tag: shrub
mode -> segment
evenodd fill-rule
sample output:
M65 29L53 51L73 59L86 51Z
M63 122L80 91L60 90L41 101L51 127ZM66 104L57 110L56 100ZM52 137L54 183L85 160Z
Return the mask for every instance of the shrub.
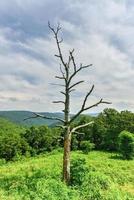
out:
M57 147L59 142L58 141L58 136L59 132L55 129L50 130L47 126L39 126L41 127L36 128L38 127L32 127L26 130L26 131L24 135L25 138L28 143L32 149L33 156L35 154L38 154L46 151L50 151Z
M72 160L71 165L71 185L75 185L79 186L83 183L87 173L88 173L88 168L86 166L86 162L84 158L80 158L78 159Z
M119 150L122 155L124 159L133 159L134 157L134 135L131 133L126 131L122 131L119 136Z
M16 158L22 155L25 155L29 150L29 146L26 141L17 134L11 134L9 135L10 134L3 136L0 137L0 158L3 158L8 161L9 160L13 160L16 156Z
M89 142L91 141L82 141L80 145L80 148L84 153L88 153L89 152L93 149L95 145L92 143Z

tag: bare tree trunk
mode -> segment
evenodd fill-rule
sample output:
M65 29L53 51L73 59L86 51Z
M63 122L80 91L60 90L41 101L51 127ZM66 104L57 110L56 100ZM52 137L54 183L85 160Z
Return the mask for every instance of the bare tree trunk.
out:
M70 127L68 127L66 131L66 136L64 138L64 148L63 163L63 181L68 185L70 182L70 154L71 142L71 138Z

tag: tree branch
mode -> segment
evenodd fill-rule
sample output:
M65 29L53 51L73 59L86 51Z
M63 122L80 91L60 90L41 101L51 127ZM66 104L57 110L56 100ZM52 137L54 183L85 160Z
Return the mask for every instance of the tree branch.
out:
M69 89L70 90L77 85L83 83L85 81L81 80L83 81L79 81L70 86Z
M57 83L50 83L51 85L58 86L65 87L65 85Z
M60 70L63 77L65 78L65 73L63 72L61 64L60 65Z
M103 99L99 99L101 100L96 103L90 106L86 107L85 108L85 104L87 99L87 94L85 98L85 99L80 110L73 116L69 123L72 123L79 115L85 111L97 106L100 104L111 104L111 102L103 101Z
M66 96L65 92L61 91L60 92L60 93Z
M85 133L80 132L76 131L75 132L75 133L80 135L84 135Z
M92 66L92 64L84 66L83 67L81 63L80 67L73 72L69 79L69 82L71 82L72 78L80 71L83 69L87 68L91 66Z
M87 123L86 123L82 125L77 126L72 129L71 132L72 133L79 129L90 125L94 123L94 121L92 121Z
M66 68L66 63L64 61L60 46L60 44L63 40L64 39L59 40L58 38L58 34L61 29L60 25L59 23L57 27L55 31L55 29L51 27L50 22L48 22L48 26L49 28L54 34L56 41L58 49L59 55L55 55L60 58L61 61L65 68Z
M111 104L111 102L103 101L103 99L99 99L101 100L96 103L88 107L84 108L84 110L82 112L97 106L100 104Z
M71 89L70 91L69 89L69 93L73 92L74 90L75 92L75 89Z
M66 126L61 125L57 125L55 126L63 129L67 128L66 127Z
M53 56L60 58L60 56L56 54Z
M70 57L69 55L67 64L68 68L69 68L71 60L71 56Z
M81 110L82 109L84 109L86 102L88 98L92 92L94 88L94 86L93 84L90 90L85 97L83 102Z
M36 116L32 116L24 119L24 121L29 119L36 118L40 118L54 120L59 121L63 123L64 123L66 122L62 119L57 117L50 117L42 115L37 113L32 113Z
M73 54L74 50L74 48L71 52L70 50L70 55L74 68L74 72L75 72L77 68L76 65Z
M55 77L55 78L60 79L66 79L64 77L56 76Z
M61 103L65 104L65 102L63 101L53 101L53 103Z

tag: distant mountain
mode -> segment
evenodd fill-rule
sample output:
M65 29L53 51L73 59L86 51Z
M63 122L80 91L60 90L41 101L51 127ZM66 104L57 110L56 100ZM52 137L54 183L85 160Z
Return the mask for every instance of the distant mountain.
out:
M29 119L24 121L25 118L28 118L34 116L34 114L32 112L28 111L0 111L0 117L5 118L9 120L18 124L26 126L30 126L35 125L35 126L44 125L44 124L50 126L54 126L52 125L58 122L56 120L52 120L39 118ZM38 113L49 117L56 117L63 118L63 114L61 113L54 113L44 112L40 112Z
M56 125L58 121L54 120L45 119L39 118L29 119L24 121L25 118L30 118L28 117L34 116L32 112L28 111L0 111L0 117L5 118L9 120L18 124L26 126L30 126L34 125L37 126L44 125L44 124L52 127ZM38 113L49 117L57 117L63 119L63 113L56 112L52 113L48 112L40 112ZM92 113L87 115L96 116L99 114L95 113Z

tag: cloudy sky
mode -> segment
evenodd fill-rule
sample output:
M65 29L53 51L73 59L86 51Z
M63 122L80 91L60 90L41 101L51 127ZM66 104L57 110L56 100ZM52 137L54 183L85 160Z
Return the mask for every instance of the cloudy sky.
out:
M62 107L52 104L52 100L57 100L62 98L59 92L62 88L53 85L53 83L58 83L54 76L59 74L59 60L53 56L57 53L56 45L52 34L47 26L48 20L55 26L59 21L63 29L61 34L64 39L62 47L66 60L66 55L68 54L68 50L74 48L76 61L79 67L79 63L88 64L92 63L93 67L80 74L78 78L86 81L81 87L78 87L71 100L71 112L75 112L80 106L84 96L91 86L95 83L95 89L88 102L88 106L102 98L113 103L110 107L122 110L129 110L134 111L134 33L134 0L43 0L0 0L0 110L19 110L48 111L52 112L59 111ZM89 112L97 112L103 110L104 106L99 106L99 108L94 108Z

